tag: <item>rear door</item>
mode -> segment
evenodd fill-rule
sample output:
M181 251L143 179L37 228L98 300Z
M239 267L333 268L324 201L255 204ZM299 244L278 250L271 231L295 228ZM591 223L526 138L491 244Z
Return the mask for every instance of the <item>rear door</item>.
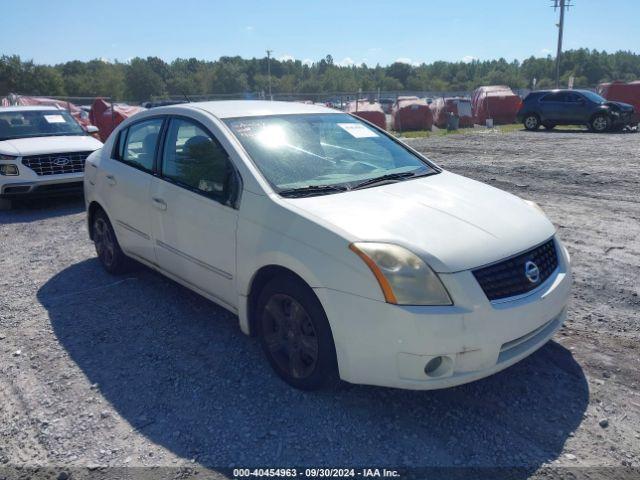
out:
M149 261L155 262L155 254L151 234L150 208L149 204L151 181L153 177L154 161L158 146L158 142L163 123L165 117L156 117L138 122L119 132L114 148L108 160L101 163L100 181L107 210L121 246L125 252Z
M240 185L239 178L226 152L209 130L195 120L184 117L172 117L168 123L160 156L159 174L152 180L151 195L152 214L151 219L157 261L161 268L212 296L233 309L237 308L237 292L235 286L236 262L236 233L238 214L236 203Z
M567 121L569 117L568 112L567 93L562 91L560 92L552 92L541 98L540 103L541 114L543 121L548 121L558 123L563 123Z

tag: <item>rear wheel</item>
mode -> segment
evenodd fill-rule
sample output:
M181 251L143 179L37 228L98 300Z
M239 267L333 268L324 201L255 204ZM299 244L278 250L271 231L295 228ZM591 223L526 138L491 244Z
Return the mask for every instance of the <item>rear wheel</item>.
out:
M608 115L602 114L598 114L592 118L589 124L590 129L595 132L600 133L605 132L610 129L611 125L611 121Z
M264 288L259 297L257 307L259 336L264 351L271 366L282 379L294 387L305 390L315 390L336 382L338 378L335 348L329 324L321 304L311 289L293 276L284 275L274 278Z
M111 224L107 216L102 210L95 214L92 227L93 238L96 252L101 263L107 272L114 274L124 273L129 265L129 260L123 252L118 242Z
M552 123L547 122L543 124L543 125L546 130L550 130L554 129L556 125Z
M528 114L523 120L523 124L526 129L532 131L536 130L538 129L540 125L540 121L537 115L533 114Z

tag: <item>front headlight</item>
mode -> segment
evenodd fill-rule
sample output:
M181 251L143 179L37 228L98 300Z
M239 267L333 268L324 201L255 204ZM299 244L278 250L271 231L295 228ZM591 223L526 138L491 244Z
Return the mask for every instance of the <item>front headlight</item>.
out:
M376 278L382 290L387 303L403 305L452 305L451 299L437 274L421 259L413 253L402 247L392 244L368 242L357 242L350 245L350 249L362 258Z

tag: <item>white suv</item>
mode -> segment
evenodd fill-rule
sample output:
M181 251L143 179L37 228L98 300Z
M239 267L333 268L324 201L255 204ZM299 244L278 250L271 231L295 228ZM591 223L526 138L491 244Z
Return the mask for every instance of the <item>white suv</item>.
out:
M102 265L113 274L123 270L131 257L237 314L242 332L259 335L267 358L279 376L297 388L314 389L337 377L350 382L414 389L442 388L475 380L504 369L542 347L564 323L571 282L569 255L556 236L554 227L537 205L491 187L443 170L418 153L362 119L324 107L294 103L242 101L185 104L154 109L122 122L100 151L88 157L85 185L89 230Z
M37 195L50 195L82 191L82 181L85 160L88 155L103 145L88 134L98 130L90 126L86 133L67 111L45 106L17 106L0 108L0 208L11 208L11 199Z

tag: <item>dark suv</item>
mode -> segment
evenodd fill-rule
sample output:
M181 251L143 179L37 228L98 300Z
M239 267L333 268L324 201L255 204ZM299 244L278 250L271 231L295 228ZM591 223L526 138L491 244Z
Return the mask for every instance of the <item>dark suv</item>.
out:
M525 99L517 115L518 121L523 123L527 130L536 130L542 125L549 130L558 125L587 125L592 131L603 132L613 129L621 129L631 124L634 111L633 106L620 102L608 101L596 93L586 90L549 90L531 92Z

